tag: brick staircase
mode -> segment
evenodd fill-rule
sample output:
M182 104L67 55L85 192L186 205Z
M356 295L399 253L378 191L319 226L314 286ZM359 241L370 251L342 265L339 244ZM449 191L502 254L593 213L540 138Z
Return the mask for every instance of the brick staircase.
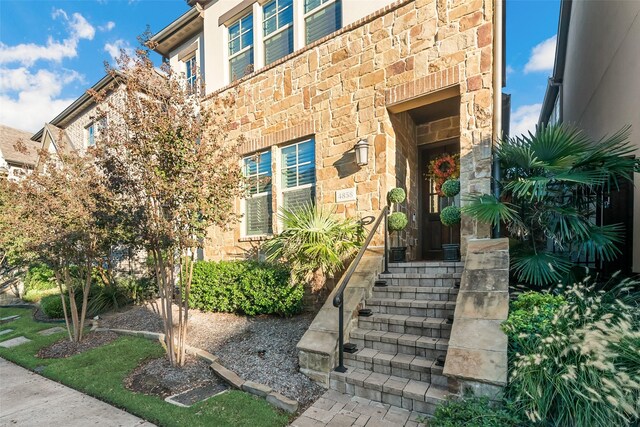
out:
M355 353L345 352L345 366L349 369L344 373L335 372L330 373L330 388L348 394L427 414L433 414L436 405L443 401L449 393L448 379L442 373L446 355L463 263L425 262L390 264L390 274L381 274L374 288L372 297L366 300L365 307L372 312L358 316L357 327L352 328L348 342L357 346Z

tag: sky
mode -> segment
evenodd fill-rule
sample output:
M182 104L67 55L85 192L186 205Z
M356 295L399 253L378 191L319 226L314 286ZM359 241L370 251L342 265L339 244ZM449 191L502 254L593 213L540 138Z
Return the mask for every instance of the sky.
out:
M185 0L0 0L0 123L19 129L36 132L94 84L104 76L104 61L112 62L121 49L134 49L137 44L137 37L149 26L152 32L157 32L188 10ZM507 0L507 87L503 90L512 95L511 129L513 135L532 130L537 121L548 78L553 66L559 7L559 0Z

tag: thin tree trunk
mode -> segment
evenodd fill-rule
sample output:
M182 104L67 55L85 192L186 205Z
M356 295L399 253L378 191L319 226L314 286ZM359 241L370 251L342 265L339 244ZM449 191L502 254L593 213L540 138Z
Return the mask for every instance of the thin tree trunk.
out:
M58 270L55 271L56 281L58 284L59 289L61 298L65 321L66 326L70 341L73 341L71 330L68 317L66 305L65 296L62 285L62 279Z
M83 300L82 304L79 331L79 337L78 341L82 340L87 308L88 303L88 299L91 285L92 277L91 259L89 257L86 263L87 269L85 273L86 275L85 283L83 291Z

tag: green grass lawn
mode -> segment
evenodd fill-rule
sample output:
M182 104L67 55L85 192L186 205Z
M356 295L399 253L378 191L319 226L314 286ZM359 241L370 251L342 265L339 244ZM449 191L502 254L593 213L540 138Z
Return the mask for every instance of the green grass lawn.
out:
M122 337L107 345L64 359L40 359L34 356L39 349L64 337L67 333L61 333L46 337L38 335L38 331L52 327L57 325L35 322L32 318L30 309L0 309L0 317L18 314L22 317L15 321L0 325L0 330L15 329L12 333L1 336L0 341L23 335L34 341L11 349L0 348L0 356L15 363L30 369L38 368L42 375L107 402L158 425L164 426L286 426L289 421L289 416L274 408L264 400L240 391L230 391L187 408L178 407L165 402L161 398L132 392L123 387L123 379L143 360L162 356L164 352L159 343L136 337Z

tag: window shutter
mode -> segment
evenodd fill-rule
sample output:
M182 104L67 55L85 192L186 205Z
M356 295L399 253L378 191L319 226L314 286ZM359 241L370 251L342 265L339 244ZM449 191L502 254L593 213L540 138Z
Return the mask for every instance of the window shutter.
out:
M235 57L230 60L230 77L232 81L239 79L253 71L253 49L251 48L245 52Z
M309 44L337 30L341 27L342 20L341 7L341 1L337 0L335 3L311 15L306 18L306 44Z
M247 236L258 235L266 235L272 233L271 215L272 211L271 199L271 195L265 195L261 196L256 196L246 199L246 223L247 229L246 234Z
M265 41L265 64L269 64L276 61L292 52L293 52L293 27L290 27Z
M308 187L300 189L289 191L283 193L283 206L286 210L300 208L306 205L313 205L315 198L315 187Z

